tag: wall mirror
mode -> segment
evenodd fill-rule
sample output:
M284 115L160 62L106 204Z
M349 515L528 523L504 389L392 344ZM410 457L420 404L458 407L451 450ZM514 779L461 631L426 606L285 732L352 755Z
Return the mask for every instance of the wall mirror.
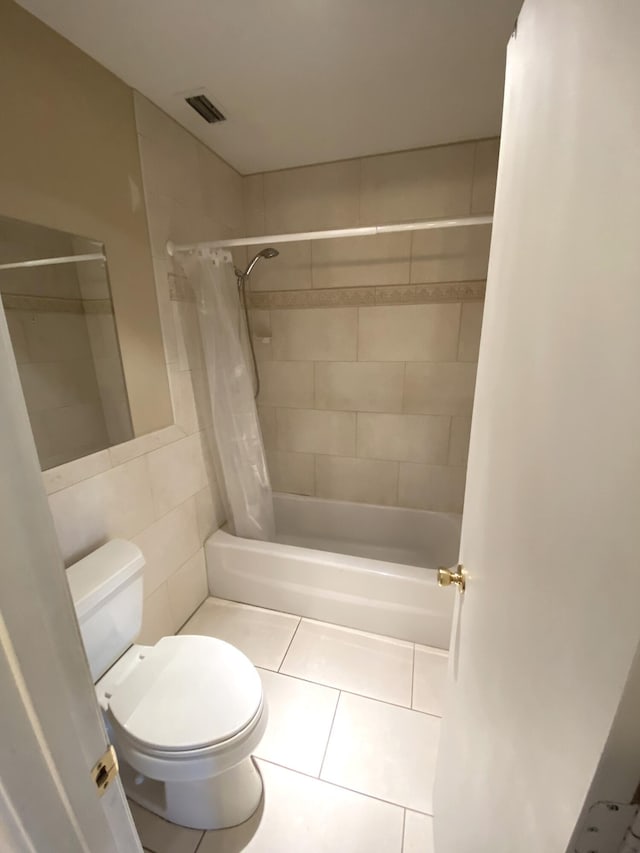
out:
M41 467L45 470L133 438L132 421L112 301L104 246L101 242L77 235L0 216L0 292Z

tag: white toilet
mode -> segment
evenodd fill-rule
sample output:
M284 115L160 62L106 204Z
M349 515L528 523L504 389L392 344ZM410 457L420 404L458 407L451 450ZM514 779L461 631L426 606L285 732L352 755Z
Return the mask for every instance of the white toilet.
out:
M254 813L262 797L262 780L251 755L265 733L267 710L260 677L249 659L232 645L214 638L202 636L166 636L154 646L133 645L142 623L144 556L134 544L123 540L113 540L68 569L68 580L99 701L118 756L123 783L129 798L175 824L201 829L217 829L242 823Z

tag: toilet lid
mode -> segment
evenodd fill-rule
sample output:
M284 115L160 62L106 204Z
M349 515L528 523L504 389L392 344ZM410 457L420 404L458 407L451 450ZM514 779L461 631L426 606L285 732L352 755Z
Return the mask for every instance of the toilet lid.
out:
M221 640L202 636L163 637L145 656L126 679L119 685L109 700L109 712L115 723L134 739L153 748L164 750L189 751L227 740L247 726L259 710L262 699L262 684L256 669L245 655L233 646Z

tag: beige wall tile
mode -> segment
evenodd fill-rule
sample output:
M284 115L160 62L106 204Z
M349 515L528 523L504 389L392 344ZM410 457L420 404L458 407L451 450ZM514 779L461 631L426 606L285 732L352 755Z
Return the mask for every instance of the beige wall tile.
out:
M461 513L463 504L465 481L465 468L425 465L409 463L401 463L399 474L399 504L403 506L426 509L436 511Z
M131 538L149 526L154 520L154 509L145 458L138 458L57 492L48 498L63 558L68 566L114 537Z
M141 631L136 642L145 645L155 645L162 637L174 634L179 625L173 618L170 608L167 583L164 583L145 599L143 605L143 617Z
M146 457L156 517L160 518L170 510L198 492L206 485L206 475L200 433L195 434L152 452Z
M200 542L204 543L209 536L226 522L226 513L217 484L213 483L211 487L207 486L196 494L194 498L196 506L196 512Z
M264 193L264 177L261 173L243 177L242 182L244 215L247 235L262 235L266 233L265 228Z
M411 268L411 283L454 281L466 281L486 279L490 244L491 226L487 225L430 230L413 233Z
M312 287L311 270L311 242L297 242L277 245L279 256L259 261L252 271L249 281L249 289L256 291L306 289ZM259 251L263 249L265 245L257 245L248 248L249 261Z
M265 448L275 450L277 446L277 433L276 412L276 408L259 405L258 412L263 440Z
M471 422L471 417L465 417L457 416L452 418L451 423L450 443L449 452L449 465L466 467L468 458Z
M52 453L61 460L67 461L109 446L109 440L102 408L98 400L91 403L78 404L54 409L47 412L47 428Z
M214 233L209 239L228 236L244 236L245 227L243 205L243 179L236 171L201 143L197 142L198 179L203 198L204 212L208 220L207 227L212 228ZM189 202L195 201L195 197L190 197ZM191 240L201 239L196 237Z
M171 306L173 311L177 342L177 360L176 365L179 370L187 370L195 368L201 365L203 361L201 337L196 305L190 302L172 301Z
M379 414L359 413L357 417L357 457L416 462L447 463L450 423L448 417L423 415Z
M314 360L318 361L355 360L357 348L357 338L358 308L323 308L321 309L285 309L272 312L273 357L278 360Z
M458 361L477 362L479 350L484 302L469 302L462 305L458 354Z
M277 433L279 450L307 453L322 453L343 456L355 456L356 436L356 417L355 413L297 409L277 409Z
M173 310L169 295L169 262L154 257L153 260L156 289L166 364L171 364L177 362L178 354L177 335Z
M249 309L250 320L254 346L256 357L259 362L268 361L273 359L271 322L271 315L269 310L255 309Z
M315 364L315 396L317 408L347 411L382 412L397 412L402 410L402 389L404 370L404 363L358 362L327 362Z
M201 547L192 557L169 578L167 584L170 610L173 623L179 627L184 624L205 599L208 595L208 585L204 551Z
M313 495L315 490L314 469L314 455L306 453L295 453L271 450L267 452L267 460L272 489L276 491L307 495Z
M438 304L365 307L359 309L358 340L358 359L362 361L452 361L456 359L460 311L460 304Z
M272 172L264 175L265 225L267 233L294 232L349 227L358 223L360 163L356 159L334 163Z
M175 424L187 434L192 434L200 429L192 379L191 370L180 370L175 366L169 369L169 379Z
M364 158L362 164L361 224L377 224L425 218L437 218L468 214L470 208L475 142L457 145L436 147Z
M161 430L156 431L110 448L109 453L112 465L118 465L186 437L185 432L177 426L173 425Z
M311 247L313 288L386 285L409 282L410 266L411 233L402 233L319 241L314 242Z
M18 369L28 410L38 412L86 402L97 401L99 397L96 376L91 360L86 362L72 361L25 363L19 365Z
M5 309L5 314L15 359L18 364L31 360L27 344L27 334L26 329L31 315L22 311Z
M43 481L46 493L51 494L97 475L111 468L111 461L108 449L88 455L53 468L43 472Z
M320 455L316 457L316 495L323 498L387 505L395 505L397 500L398 462Z
M476 151L473 184L471 213L475 215L493 212L495 196L499 148L500 139L496 138L476 142Z
M195 499L191 498L169 512L139 534L133 540L141 550L145 558L144 579L145 598L182 566L184 562L202 546L198 530Z
M83 314L49 313L31 313L30 322L25 325L27 344L31 361L38 362L65 361L91 358L91 351L85 318ZM95 316L88 318L95 321Z
M476 365L472 363L431 363L413 362L406 365L404 392L404 411L413 413L461 415L470 414L472 410L476 371Z
M162 117L157 117L157 125L152 136L149 132L138 136L143 179L145 186L153 187L154 191L171 199L192 204L196 201L202 206L202 194L200 190L198 155L198 143L195 138L184 132L165 114L163 123Z
M261 405L303 408L314 408L314 366L312 362L294 361L271 361L262 363L260 367L261 390L258 400Z

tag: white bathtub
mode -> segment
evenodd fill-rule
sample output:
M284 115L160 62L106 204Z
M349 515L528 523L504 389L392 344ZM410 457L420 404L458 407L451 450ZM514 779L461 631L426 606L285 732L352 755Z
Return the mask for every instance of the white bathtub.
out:
M238 538L221 528L208 539L205 546L210 592L216 596L441 648L448 649L455 591L437 588L436 567L454 565L459 555L460 516L424 511L320 499L275 493L274 498L277 534L275 543Z

